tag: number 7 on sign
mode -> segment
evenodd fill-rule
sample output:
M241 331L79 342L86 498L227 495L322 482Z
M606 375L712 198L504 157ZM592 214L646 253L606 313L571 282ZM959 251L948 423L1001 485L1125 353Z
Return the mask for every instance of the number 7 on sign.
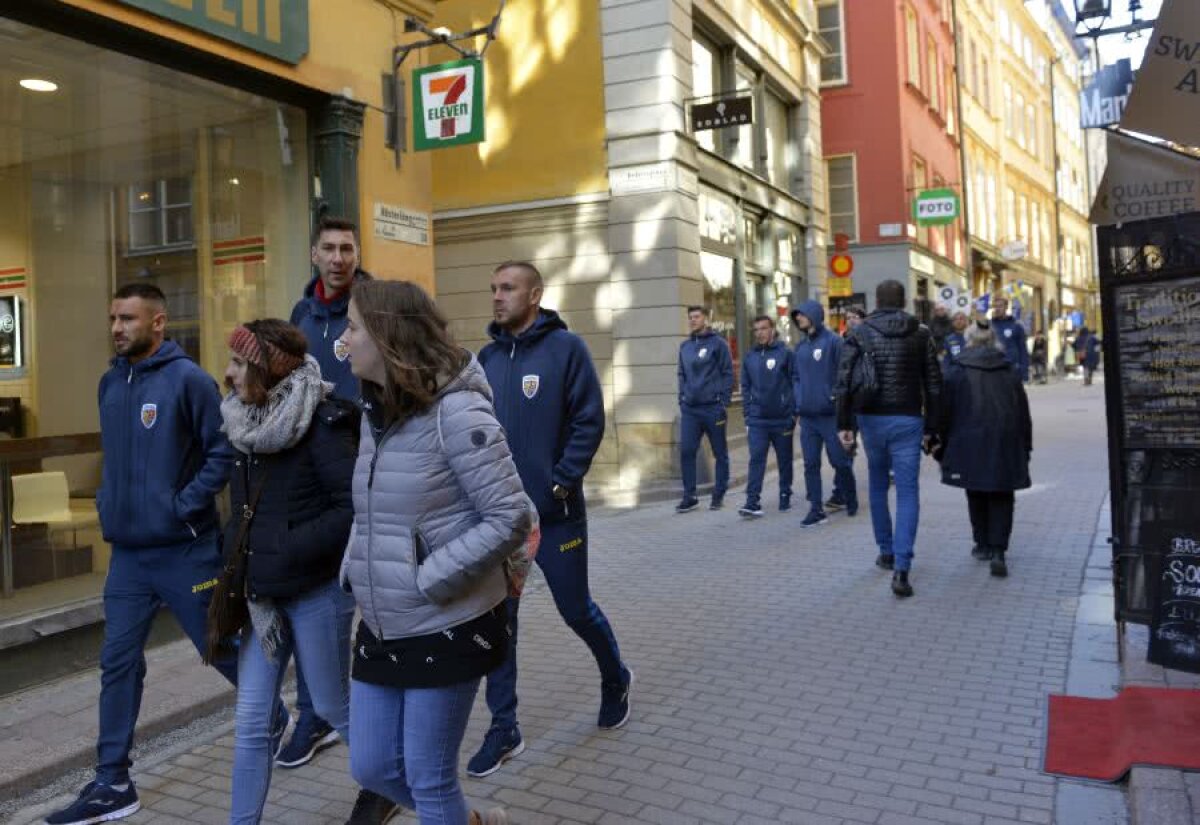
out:
M453 106L465 92L467 87L466 77L465 73L461 74L439 77L431 80L429 86L430 94L445 94L443 106ZM441 119L441 139L450 138L456 136L456 120L453 116Z

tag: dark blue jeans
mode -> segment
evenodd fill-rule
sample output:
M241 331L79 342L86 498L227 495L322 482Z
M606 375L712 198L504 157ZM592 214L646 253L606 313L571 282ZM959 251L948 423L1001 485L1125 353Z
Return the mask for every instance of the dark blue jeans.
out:
M868 462L871 518L875 537L880 555L894 555L894 570L907 571L911 566L919 520L919 474L924 423L921 417L915 416L862 414L857 417ZM894 474L896 493L896 517L894 529L888 500L889 488L889 470Z
M728 486L730 472L726 437L727 417L725 409L718 404L707 407L681 407L680 440L680 454L681 472L685 497L695 497L697 484L696 456L703 436L707 436L715 459L715 475L712 495L717 498L724 496Z
M793 476L793 439L794 427L782 428L770 428L752 426L748 428L748 444L750 456L747 485L747 503L759 503L766 469L768 449L774 448L779 474L779 488L781 496L790 496L792 492Z
M590 596L587 568L587 522L583 521L563 524L542 525L541 541L536 560L544 575L559 612L565 622L591 650L599 668L602 681L615 682L622 678L622 664L618 644L607 618ZM488 674L486 689L487 704L492 713L494 726L509 729L517 725L517 662L518 616L519 600L511 598L507 600L510 629L509 653L503 664Z
M114 545L103 595L105 619L104 638L100 659L101 675L96 780L109 785L129 782L130 752L141 702L146 668L144 649L154 616L164 602L198 650L204 651L208 603L221 565L215 531L182 545L158 548L126 548ZM231 656L215 662L216 669L236 686L236 658Z
M836 415L822 416L801 416L800 421L800 441L804 464L807 499L814 510L823 510L823 490L821 472L821 452L823 447L835 472L833 496L844 503L857 503L856 482L853 471L853 460L838 439Z

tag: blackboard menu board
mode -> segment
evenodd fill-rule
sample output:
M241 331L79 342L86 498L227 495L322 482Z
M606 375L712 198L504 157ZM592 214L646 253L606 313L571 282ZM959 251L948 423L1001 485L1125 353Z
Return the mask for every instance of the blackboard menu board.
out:
M1196 673L1200 673L1200 541L1189 537L1176 537L1162 562L1161 578L1151 627L1148 661L1173 669Z
M1119 373L1124 407L1124 449L1200 447L1200 276L1155 283L1126 284L1116 287L1114 304L1120 351Z

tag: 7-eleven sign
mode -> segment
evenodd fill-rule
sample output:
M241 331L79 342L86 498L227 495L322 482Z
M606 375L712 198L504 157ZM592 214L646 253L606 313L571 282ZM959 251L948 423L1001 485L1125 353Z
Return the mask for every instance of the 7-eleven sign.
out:
M413 72L413 96L414 150L425 150L484 141L483 70L481 59L466 59L418 69Z

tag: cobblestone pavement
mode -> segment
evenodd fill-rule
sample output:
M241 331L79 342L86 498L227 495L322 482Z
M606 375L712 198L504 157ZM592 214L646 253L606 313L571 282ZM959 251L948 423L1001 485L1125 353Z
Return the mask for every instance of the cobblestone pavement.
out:
M1008 580L996 580L972 557L963 492L940 485L933 462L924 464L921 524L913 576L916 598L901 602L890 595L888 574L874 567L863 458L856 461L864 510L853 520L840 513L824 526L802 531L803 506L747 523L737 517L738 490L724 511L674 515L669 504L592 515L593 593L613 621L625 658L637 673L632 722L620 732L597 731L598 676L587 651L558 618L543 584L534 581L522 612L520 715L528 751L486 780L465 779L466 793L476 805L504 804L514 823L931 823L1053 823L1058 780L1040 773L1046 694L1065 689L1083 572L1107 486L1102 387L1069 382L1031 390L1035 417L1034 488L1019 496ZM135 776L145 807L130 823L224 822L227 818L232 732L225 723L174 755L137 766ZM276 772L266 817L272 823L343 823L356 793L347 774L346 748L337 746L300 770ZM481 698L464 747L464 761L479 742L487 722ZM15 818L22 823L47 808L42 805Z

